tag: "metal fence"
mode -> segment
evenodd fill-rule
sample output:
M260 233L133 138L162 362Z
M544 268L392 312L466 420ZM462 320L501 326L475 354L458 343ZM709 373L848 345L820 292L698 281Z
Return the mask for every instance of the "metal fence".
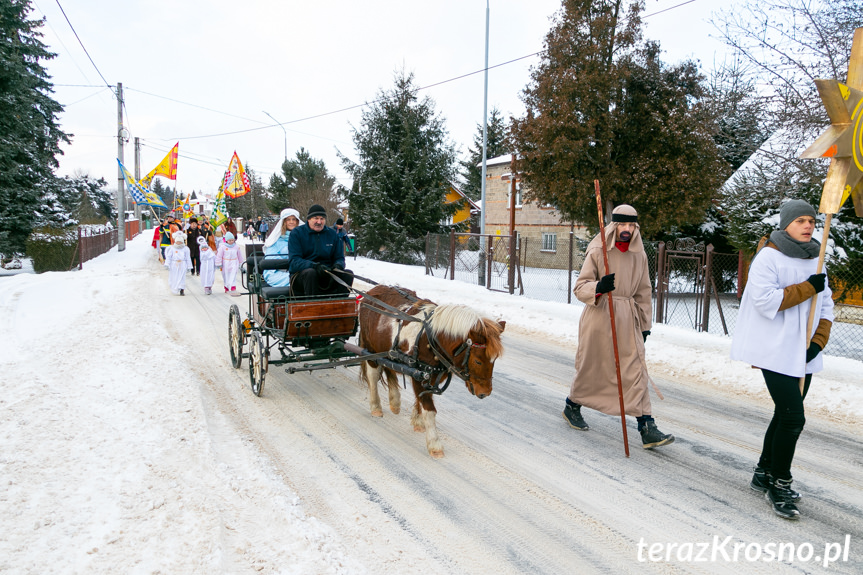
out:
M584 305L573 296L572 290L583 262L587 242L571 235L564 244L550 245L526 238L452 233L448 235L428 234L426 243L425 274L484 286L488 289L541 300ZM655 322L721 335L732 335L736 326L739 307L749 263L741 254L714 253L713 248L688 239L671 242L644 242L652 286ZM858 286L863 285L863 277L855 278L846 274L836 295L841 292L843 298L835 303L835 317L826 353L863 361L863 294Z

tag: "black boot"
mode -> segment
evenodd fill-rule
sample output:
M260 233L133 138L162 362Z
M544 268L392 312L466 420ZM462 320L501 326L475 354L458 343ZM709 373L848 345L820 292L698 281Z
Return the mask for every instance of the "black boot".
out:
M791 495L792 491L790 488L792 481L791 479L786 480L775 478L766 493L766 498L771 504L775 513L779 516L786 519L798 519L801 514L797 508Z
M575 404L573 405L567 404L563 412L563 415L571 427L583 431L589 430L589 426L587 425L580 412L581 405Z
M643 443L643 448L648 449L655 447L667 445L674 442L675 439L673 435L669 434L663 434L656 426L655 422L651 420L645 423L643 428L640 431Z
M766 493L774 481L772 475L762 467L759 466L754 469L754 474L750 483L751 489L759 492ZM800 493L795 491L789 487L789 490L792 501L798 501L801 497Z

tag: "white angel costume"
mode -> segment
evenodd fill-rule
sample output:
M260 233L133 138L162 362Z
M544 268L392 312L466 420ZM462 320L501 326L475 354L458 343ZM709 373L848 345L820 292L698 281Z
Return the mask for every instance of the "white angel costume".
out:
M172 293L177 294L181 294L185 288L186 275L188 270L192 269L192 265L189 248L185 245L185 236L184 232L177 231L172 236L173 244L165 249L165 261L164 265L169 269L169 283Z

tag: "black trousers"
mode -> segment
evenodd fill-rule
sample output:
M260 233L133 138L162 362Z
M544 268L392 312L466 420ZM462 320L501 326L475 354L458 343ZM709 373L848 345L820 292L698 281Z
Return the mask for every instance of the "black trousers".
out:
M798 378L762 369L762 373L774 404L774 414L765 434L762 452L759 462L759 466L770 472L776 478L790 480L792 477L790 469L794 456L797 442L805 424L805 418L803 402L810 386L812 374L806 374L803 393L801 396Z
M319 274L314 268L309 268L291 276L290 281L292 295L297 296L329 295L340 294L348 294L350 290L335 281L328 273L324 272ZM350 287L354 278L352 271L334 269L330 271Z

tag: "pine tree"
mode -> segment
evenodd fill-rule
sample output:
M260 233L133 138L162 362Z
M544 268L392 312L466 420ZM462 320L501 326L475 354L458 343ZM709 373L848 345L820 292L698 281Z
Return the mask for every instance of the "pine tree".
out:
M642 231L648 238L676 226L700 221L722 182L725 169L712 138L714 129L709 113L702 107L703 79L693 61L669 67L659 59L659 44L641 41L641 0L632 0L626 7L623 0L567 0L546 38L544 55L523 95L528 114L513 123L513 142L520 155L518 170L524 174L527 199L555 205L567 218L596 228L597 216L593 180L600 181L604 200L611 205L629 203L639 211Z
M54 57L40 40L42 35L38 30L44 20L29 20L30 2L25 0L0 0L0 99L3 103L0 119L0 225L0 254L10 255L24 252L26 240L33 226L36 213L40 205L40 196L47 189L46 181L53 177L53 170L58 165L55 156L61 153L60 142L69 142L68 136L59 129L57 118L63 107L51 97L52 85L45 69L40 62Z
M266 201L270 211L277 214L287 207L297 209L303 217L311 206L315 204L323 206L330 215L335 214L341 193L341 189L335 177L330 175L323 160L313 158L302 146L296 153L296 158L283 163L281 175L275 174L271 177L269 189L270 199Z
M462 188L462 192L472 199L477 200L481 198L482 183L481 185L482 171L481 167L483 147L483 124L477 124L477 130L471 147L468 151L468 159L460 162L462 169L461 174L465 182ZM509 128L497 107L493 107L488 118L487 127L486 158L493 158L507 154L511 154L512 150L509 140Z
M724 187L721 206L728 219L729 240L740 250L751 254L760 238L776 228L780 204L789 199L803 199L818 208L828 165L826 160L802 160L798 156L830 123L814 82L815 78L833 78L845 83L854 29L863 26L863 5L857 0L806 1L790 0L751 0L736 7L734 12L722 12L714 18L714 23L739 60L749 65L744 81L759 85L759 120L772 135ZM848 286L863 284L863 225L848 201L831 225L831 236L835 243L829 253L831 276L842 276ZM780 33L781 43L774 35Z
M424 248L424 239L427 233L441 233L447 230L443 222L456 208L445 204L445 196L455 175L455 146L449 139L443 118L435 112L434 103L429 97L418 99L413 74L402 72L396 74L394 86L389 90L381 90L377 98L363 112L360 128L353 128L353 141L359 157L355 162L341 155L344 168L353 177L354 185L348 197L352 231L358 235L358 246L370 256L398 263L418 263Z

